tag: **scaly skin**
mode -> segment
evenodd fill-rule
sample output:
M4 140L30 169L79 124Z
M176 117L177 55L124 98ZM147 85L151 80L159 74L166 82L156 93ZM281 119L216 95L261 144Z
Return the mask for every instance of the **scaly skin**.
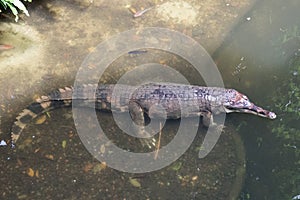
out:
M100 110L106 110L120 112L129 112L133 121L142 126L144 125L144 112L150 117L164 117L168 119L175 119L183 117L203 116L204 125L209 126L212 122L212 116L221 113L225 113L236 112L253 114L271 119L276 119L276 113L265 110L255 105L249 101L248 97L233 89L228 89L213 87L204 87L192 85L187 85L168 83L149 83L141 86L117 85L84 85L76 88L70 87L55 90L48 95L39 98L20 113L13 125L11 134L12 144L16 143L22 131L34 118L43 113L50 110L71 105L73 101L77 101L79 105L89 107L94 106Z

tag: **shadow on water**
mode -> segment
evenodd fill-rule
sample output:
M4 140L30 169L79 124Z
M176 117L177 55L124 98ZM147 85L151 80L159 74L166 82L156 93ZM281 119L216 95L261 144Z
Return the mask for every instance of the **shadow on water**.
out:
M236 115L230 119L237 125L241 126L240 132L242 136L246 148L247 170L247 174L244 189L239 199L290 199L300 193L299 140L299 74L300 40L300 25L299 20L300 16L298 10L300 6L299 1L290 0L292 1L260 1L252 11L248 13L248 18L242 23L238 27L228 39L226 43L218 52L215 56L219 63L222 63L222 72L226 86L237 88L249 95L251 99L269 109L273 110L278 113L278 118L273 121L266 121L247 116L247 123L241 124L242 116L236 119Z

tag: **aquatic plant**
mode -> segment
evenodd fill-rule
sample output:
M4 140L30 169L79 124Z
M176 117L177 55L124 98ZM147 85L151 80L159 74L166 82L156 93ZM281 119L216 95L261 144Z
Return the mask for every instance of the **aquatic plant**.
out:
M275 126L272 128L272 132L276 134L276 136L280 141L281 146L277 149L279 153L278 157L284 159L280 161L282 162L282 166L278 167L281 169L276 169L277 172L275 176L276 182L280 183L278 188L279 188L282 194L289 198L291 194L298 194L300 187L300 142L300 126L299 122L300 118L300 56L296 53L294 56L289 62L289 76L288 80L284 83L282 87L278 89L278 93L274 99L277 108L281 114L279 119Z
M295 54L295 53L299 55L299 51L300 39L300 29L298 25L293 25L295 26L284 28L280 28L280 32L278 36L277 34L271 41L273 48L274 46L275 52L275 57L280 59L278 60L289 60L296 55Z
M19 0L0 0L0 5L5 11L8 7L9 8L15 17L15 21L17 22L19 18L19 14L18 9L22 11L26 16L30 16L29 15L28 11L23 3ZM29 2L31 2L31 0L26 0ZM0 10L1 12L1 8Z
M298 38L300 37L300 31L297 25L294 26L285 30L282 30L283 34L282 38L280 38L282 44L286 43L287 41L291 39Z

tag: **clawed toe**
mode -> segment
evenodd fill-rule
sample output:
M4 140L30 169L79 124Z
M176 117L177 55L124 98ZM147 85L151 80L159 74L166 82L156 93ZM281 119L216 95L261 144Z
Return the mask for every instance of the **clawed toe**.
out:
M145 146L149 148L149 149L153 149L156 145L156 140L153 136L152 138L141 138L140 141L143 147L145 147Z

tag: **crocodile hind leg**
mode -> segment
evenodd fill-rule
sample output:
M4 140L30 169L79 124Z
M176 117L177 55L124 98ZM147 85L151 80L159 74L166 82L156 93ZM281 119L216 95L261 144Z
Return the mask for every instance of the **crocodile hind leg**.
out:
M213 121L213 116L211 112L208 111L206 112L201 113L201 115L203 118L202 117L202 122L205 127L214 126L217 124Z
M137 136L141 138L141 141L143 145L147 145L150 148L152 148L153 144L153 138L151 138L151 135L145 131L145 122L144 111L141 106L137 103L133 101L130 101L129 104L129 112L132 119L137 126L134 126L138 129L135 129Z

